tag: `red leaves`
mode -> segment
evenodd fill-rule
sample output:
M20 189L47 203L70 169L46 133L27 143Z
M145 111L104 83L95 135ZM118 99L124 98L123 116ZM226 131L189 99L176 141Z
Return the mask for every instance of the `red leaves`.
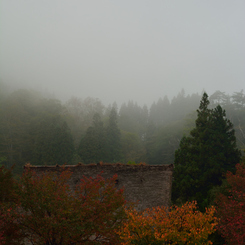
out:
M84 177L76 188L75 193L72 193L67 183L72 173L68 171L65 171L60 174L48 173L40 177L33 172L28 172L23 175L22 180L22 189L19 194L21 201L22 214L18 218L20 226L24 230L26 234L33 234L27 238L32 242L34 238L41 244L81 244L90 241L101 241L105 240L112 243L118 240L118 235L114 232L123 220L125 215L123 206L125 202L122 191L115 188L115 182L116 176L106 180L99 176L94 179Z
M218 226L218 230L229 244L234 244L241 245L245 243L245 183L245 164L236 164L236 174L233 174L229 171L226 176L228 184L230 185L229 192L228 196L221 193L217 198L217 202L218 210L217 214L220 219L220 222Z
M39 177L35 172L28 171L23 174L17 191L18 201L11 204L11 215L8 215L8 210L6 207L0 215L1 216L0 225L0 243L3 244L6 240L3 239L8 231L6 224L9 224L10 231L21 231L21 236L23 236L33 244L46 244L53 245L80 244L94 242L93 244L100 243L105 241L109 244L116 244L119 237L115 231L119 227L125 216L124 206L125 202L122 190L115 189L115 182L116 176L110 179L103 179L100 175L93 179L84 177L78 185L73 194L68 184L72 173L69 171L64 171L60 173L47 173ZM15 237L10 234L11 242L14 242ZM20 240L17 244L21 244Z

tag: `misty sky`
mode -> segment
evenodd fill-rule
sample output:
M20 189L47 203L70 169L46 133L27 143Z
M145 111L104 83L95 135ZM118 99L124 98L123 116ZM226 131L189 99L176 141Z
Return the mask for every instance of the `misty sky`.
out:
M111 0L0 0L0 77L1 81L21 87L28 86L33 89L45 90L55 94L58 99L69 99L72 95L84 98L89 96L100 99L105 103L111 103L115 101L119 103L133 100L141 104L150 104L155 100L167 94L170 98L184 88L187 94L196 92L201 93L204 88L210 95L217 89L231 94L245 88L245 0Z

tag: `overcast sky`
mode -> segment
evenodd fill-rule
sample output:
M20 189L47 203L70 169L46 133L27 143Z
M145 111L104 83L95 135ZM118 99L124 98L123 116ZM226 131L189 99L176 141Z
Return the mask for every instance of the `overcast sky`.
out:
M0 0L0 77L1 81L48 91L55 94L57 98L69 99L72 95L84 98L89 96L101 99L103 103L121 102L133 100L141 104L149 104L160 97L166 95L170 98L184 88L187 94L196 92L201 93L203 89L210 94L217 90L223 91L231 94L245 88L245 0L89 0Z

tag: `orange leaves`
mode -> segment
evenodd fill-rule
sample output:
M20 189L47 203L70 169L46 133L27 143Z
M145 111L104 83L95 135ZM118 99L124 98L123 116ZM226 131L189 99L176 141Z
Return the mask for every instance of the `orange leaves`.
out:
M217 220L214 216L215 209L212 207L208 209L203 213L197 210L196 202L188 202L181 207L174 206L169 209L162 207L158 207L146 210L142 212L138 212L135 210L127 210L128 221L124 225L119 233L124 245L131 244L163 244L163 242L174 244L213 244L208 239L208 235L214 232L217 224Z

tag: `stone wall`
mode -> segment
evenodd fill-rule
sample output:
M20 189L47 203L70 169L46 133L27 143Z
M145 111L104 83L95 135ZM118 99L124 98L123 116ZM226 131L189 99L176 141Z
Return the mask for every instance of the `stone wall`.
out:
M113 164L91 164L87 165L80 164L76 165L71 165L63 167L57 166L25 166L25 168L29 167L33 170L39 174L49 171L56 172L60 171L62 169L70 169L72 173L72 176L69 183L72 189L75 188L76 185L83 176L91 177L95 177L99 174L105 178L109 178L116 174L117 174L117 183L115 183L118 188L124 188L126 200L137 202L138 200L138 208L141 210L149 207L162 206L169 206L171 201L171 193L172 181L173 165L135 165Z

